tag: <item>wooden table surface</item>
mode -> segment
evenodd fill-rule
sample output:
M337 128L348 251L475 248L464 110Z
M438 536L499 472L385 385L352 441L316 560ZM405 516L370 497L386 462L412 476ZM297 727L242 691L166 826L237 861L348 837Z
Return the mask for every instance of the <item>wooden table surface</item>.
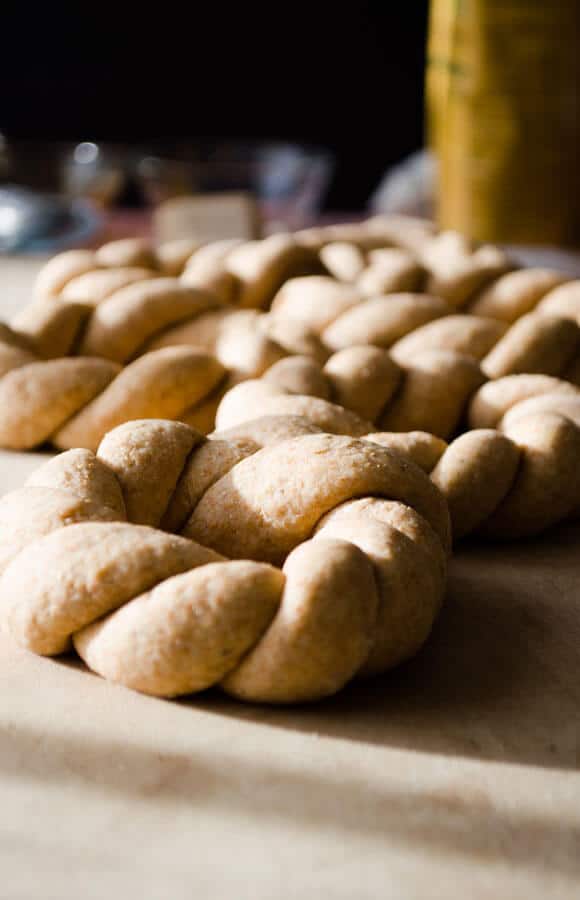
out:
M335 698L315 706L284 710L242 705L212 692L191 700L169 703L141 696L100 680L71 658L54 661L30 656L0 636L0 897L8 900L88 898L249 898L342 898L346 900L426 898L510 900L580 896L580 526L561 528L544 539L509 545L466 544L458 550L452 565L448 600L430 642L417 659L384 678L351 687ZM0 264L0 314L7 316L27 295L35 264L3 260ZM38 455L0 454L0 493L17 486L38 461Z

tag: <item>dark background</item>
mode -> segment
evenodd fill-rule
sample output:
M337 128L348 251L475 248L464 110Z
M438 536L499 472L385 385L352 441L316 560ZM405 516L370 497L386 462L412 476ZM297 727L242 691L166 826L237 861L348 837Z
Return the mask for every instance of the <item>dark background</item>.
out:
M53 141L103 140L171 145L172 140L200 136L291 139L321 144L333 150L338 165L326 202L327 208L349 210L362 208L385 168L422 144L423 78L427 0L409 0L406 6L390 2L312 3L306 4L281 3L259 4L202 3L179 6L171 3L127 8L76 6L67 11L56 4L8 4L2 11L2 52L0 56L0 129L8 138Z

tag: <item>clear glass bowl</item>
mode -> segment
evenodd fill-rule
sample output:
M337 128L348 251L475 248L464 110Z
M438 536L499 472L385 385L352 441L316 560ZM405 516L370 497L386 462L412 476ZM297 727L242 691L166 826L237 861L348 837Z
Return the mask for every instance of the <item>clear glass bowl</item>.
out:
M160 147L133 148L84 142L66 153L62 167L62 186L69 196L89 198L93 202L104 207L122 202L123 195L130 189L133 199L148 205L155 205L169 198L185 194L244 191L255 195L265 221L291 228L304 227L316 219L334 167L332 155L322 148L286 143L234 141L215 139L205 139Z

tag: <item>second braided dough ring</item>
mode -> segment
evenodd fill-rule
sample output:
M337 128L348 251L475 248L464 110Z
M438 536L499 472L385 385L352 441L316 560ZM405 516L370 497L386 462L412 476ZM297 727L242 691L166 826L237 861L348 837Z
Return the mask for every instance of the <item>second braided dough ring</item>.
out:
M88 666L103 676L150 695L171 696L198 691L215 684L241 699L283 703L315 699L338 691L352 676L382 672L416 653L429 634L441 604L451 535L445 499L420 468L401 456L372 442L327 434L298 419L256 429L266 447L247 437L206 439L183 423L155 420L123 424L105 437L96 455L87 450L70 450L41 467L26 486L0 501L0 621L20 645L46 656L63 652L72 642Z

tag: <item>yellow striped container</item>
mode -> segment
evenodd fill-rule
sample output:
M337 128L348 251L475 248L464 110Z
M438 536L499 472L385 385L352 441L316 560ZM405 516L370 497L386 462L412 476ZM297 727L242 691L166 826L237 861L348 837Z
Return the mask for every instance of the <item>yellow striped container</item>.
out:
M428 52L427 81L427 124L429 141L439 161L438 219L442 227L453 228L479 240L527 244L580 245L580 0L432 0Z

